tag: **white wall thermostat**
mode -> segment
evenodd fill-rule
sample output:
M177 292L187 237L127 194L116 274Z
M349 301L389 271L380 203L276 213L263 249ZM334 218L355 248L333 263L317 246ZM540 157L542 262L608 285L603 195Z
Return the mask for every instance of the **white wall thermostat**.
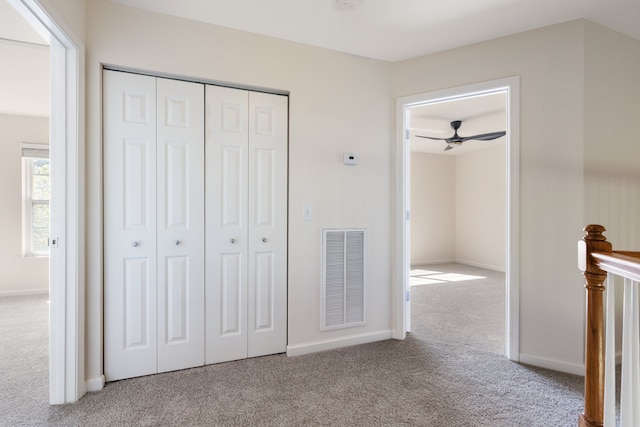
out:
M349 165L357 165L358 163L358 156L354 153L343 153L344 163L344 164Z

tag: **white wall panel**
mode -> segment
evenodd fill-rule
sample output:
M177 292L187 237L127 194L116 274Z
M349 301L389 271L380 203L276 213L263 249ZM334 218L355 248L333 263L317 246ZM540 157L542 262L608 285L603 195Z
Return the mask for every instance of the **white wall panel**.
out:
M222 209L222 223L224 227L242 227L246 225L245 214L242 210L246 208L246 189L243 187L246 182L246 161L242 161L247 152L246 147L232 147L222 146L222 160L221 165L212 165L211 173L216 173L216 170L221 170L222 178L220 207L215 209Z
M210 277L210 280L219 280L221 285L221 300L219 314L221 315L222 325L220 333L223 336L231 334L237 335L243 333L240 326L245 324L240 317L245 315L246 311L242 305L246 302L246 296L242 294L242 284L245 280L244 275L242 258L242 254L223 254L221 260L222 266L221 273L221 277ZM217 313L218 311L217 307L210 307Z
M150 171L148 165L150 155L155 152L155 147L150 147L150 139L142 139L124 138L124 146L125 144L123 160L124 166L123 201L125 220L125 228L129 230L149 228L148 217L149 213L155 210L155 206L150 206L150 203L155 201L155 197L149 194L149 184L156 178L148 176Z
M124 273L123 282L124 290L121 305L125 308L124 317L124 325L125 335L123 348L128 349L138 346L149 346L149 321L148 317L149 307L149 279L148 268L149 264L148 259L142 258L131 258L129 259L124 259Z
M274 254L270 252L259 252L255 254L255 271L251 272L255 278L255 307L252 309L255 310L255 323L253 326L255 331L266 330L272 330L274 327L274 306L276 286L274 274Z
M411 153L410 177L411 193L411 216L410 220L411 234L411 256L410 261L412 265L435 262L448 262L456 258L455 246L456 224L456 215L455 158L451 156L434 155L423 153Z
M166 304L167 308L166 319L166 332L165 343L174 343L180 341L184 341L188 339L189 313L189 302L188 298L189 286L188 258L183 256L169 257L166 260L167 275L166 296Z
M456 261L503 272L506 268L507 216L507 167L506 144L504 140L500 145L456 157L456 178L455 183L456 205L455 217L456 221L455 243Z

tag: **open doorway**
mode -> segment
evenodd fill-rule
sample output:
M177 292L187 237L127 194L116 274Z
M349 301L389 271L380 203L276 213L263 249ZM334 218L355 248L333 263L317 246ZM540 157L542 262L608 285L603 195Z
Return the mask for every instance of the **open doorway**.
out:
M492 156L502 156L502 164L506 170L506 189L501 195L506 211L502 226L504 245L502 251L498 248L493 256L486 257L486 252L480 258L485 267L506 270L505 303L505 354L512 360L518 360L518 290L517 215L518 161L517 116L518 78L509 78L397 99L397 126L399 134L397 151L396 222L396 245L397 315L395 321L402 324L402 336L411 329L410 281L411 277L411 220L413 216L411 209L411 140L414 133L412 119L422 109L435 111L462 100L486 100L491 97L502 98L503 120L506 125L506 145L501 155L499 146L494 147ZM422 254L427 257L442 257L442 261L460 259L464 260L470 253L455 255L456 244L470 250L477 244L482 252L483 243L464 242L466 236L461 235L460 241L450 241L451 232L449 238L449 256L441 245L439 254ZM458 214L440 213L449 219L440 220L440 230L446 234L446 227L454 227ZM464 135L492 132L505 129L477 128L470 119ZM428 142L429 147L425 150L442 151L450 145L443 141ZM468 152L478 148L466 142L446 150L453 151L463 148ZM444 187L441 192L445 203L456 204L455 198L451 202L451 193ZM419 132L423 135L431 129L429 123L423 123ZM440 129L443 138L451 136L453 129L447 131L451 134L444 135L445 129ZM441 114L449 120L455 120L448 114ZM448 180L455 182L455 175ZM465 117L457 117L463 121L463 127ZM433 133L429 136L439 137ZM461 212L461 218L466 214Z
M444 342L457 342L493 353L506 354L504 333L506 250L506 90L441 102L416 105L408 109L410 137L409 180L410 218L409 233L411 332Z
M50 247L49 262L49 402L55 404L75 401L86 392L84 374L84 310L83 255L84 251L83 178L82 146L83 122L81 73L83 69L84 48L81 42L70 37L70 32L62 23L57 21L55 10L46 10L37 0L5 0L42 38L50 47L49 161L51 173L50 177L49 232Z
M0 54L3 64L0 70L0 125L0 189L4 206L0 215L0 228L3 239L0 249L0 296L15 296L48 293L48 287L48 195L49 91L49 47L44 39L35 32L5 0L0 0Z

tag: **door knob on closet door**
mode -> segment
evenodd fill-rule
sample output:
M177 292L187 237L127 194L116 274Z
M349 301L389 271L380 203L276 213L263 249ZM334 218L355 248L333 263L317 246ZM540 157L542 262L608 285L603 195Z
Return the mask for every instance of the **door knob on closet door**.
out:
M263 237L262 240L262 242L266 243L267 242L267 238L265 237Z
M233 245L236 241L236 239L232 238L231 237L230 241Z
M132 247L137 247L141 244L139 242L135 241L134 241L131 243Z
M181 244L181 241L180 240L176 240L175 243L176 247L177 246Z

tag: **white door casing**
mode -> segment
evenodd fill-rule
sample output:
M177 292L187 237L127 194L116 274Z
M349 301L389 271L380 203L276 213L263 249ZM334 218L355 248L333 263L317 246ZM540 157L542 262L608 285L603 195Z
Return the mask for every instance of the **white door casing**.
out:
M207 338L206 363L213 363L286 351L286 334L287 312L286 302L287 166L287 97L213 86L207 86L207 130L206 134L207 178L206 210L207 214L206 254Z
M204 85L113 71L104 71L104 163L105 220L104 224L105 270L105 376L108 381L201 365L204 361L204 246L203 178L204 172L203 125Z
M395 309L392 338L403 339L410 326L408 321L409 303L406 298L409 287L409 217L408 213L409 199L409 151L406 135L408 123L407 109L413 106L428 103L462 98L474 94L502 91L507 92L507 235L506 310L506 355L510 360L520 361L519 341L519 183L520 173L519 168L519 76L510 77L427 93L412 95L396 99L396 127L397 133L395 155L396 180L395 185L395 259L394 263L395 277L394 303Z

